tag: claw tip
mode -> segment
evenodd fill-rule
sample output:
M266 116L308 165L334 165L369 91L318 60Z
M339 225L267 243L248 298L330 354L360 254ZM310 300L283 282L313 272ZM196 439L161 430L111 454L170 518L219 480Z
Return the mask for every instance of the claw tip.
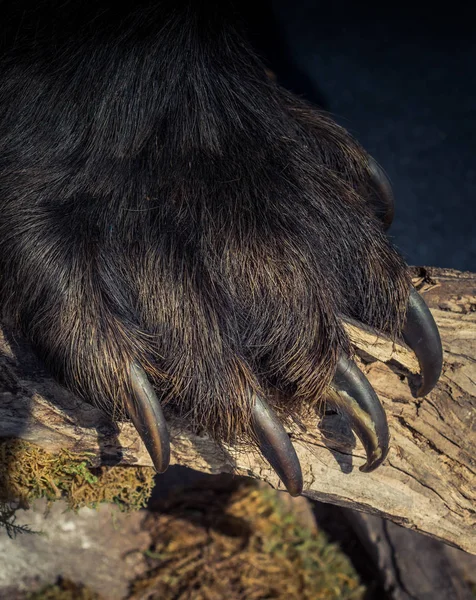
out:
M443 362L443 353L440 335L436 324L431 313L422 297L415 289L411 287L407 309L407 316L403 334L404 340L414 352L419 362L422 379L419 389L415 393L416 397L422 397L430 393L437 383L441 374Z
M379 447L369 454L368 454L366 463L364 465L360 466L359 470L364 473L369 473L375 470L382 464L386 457L388 452L388 446L386 449Z

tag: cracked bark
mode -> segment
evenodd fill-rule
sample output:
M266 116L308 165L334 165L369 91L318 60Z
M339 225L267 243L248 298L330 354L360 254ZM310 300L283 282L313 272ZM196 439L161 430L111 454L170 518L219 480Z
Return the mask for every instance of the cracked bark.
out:
M364 450L352 435L346 422L340 415L308 415L302 423L289 423L289 428L303 467L306 495L311 498L381 516L413 530L428 534L469 552L476 553L476 274L434 269L430 270L414 269L414 282L423 294L440 328L445 354L443 374L438 386L427 398L415 399L410 391L417 383L418 365L411 352L406 348L349 325L349 332L363 361L361 365L382 401L388 416L391 433L391 450L383 466L372 474L363 474L357 469L364 461ZM97 464L129 464L150 465L150 459L132 426L128 422L115 427L104 414L79 400L55 383L38 362L24 342L0 326L0 437L16 437L26 439L54 453L61 448L92 453ZM172 462L213 473L230 472L256 477L280 488L279 480L255 449L218 448L209 438L190 434L172 426Z

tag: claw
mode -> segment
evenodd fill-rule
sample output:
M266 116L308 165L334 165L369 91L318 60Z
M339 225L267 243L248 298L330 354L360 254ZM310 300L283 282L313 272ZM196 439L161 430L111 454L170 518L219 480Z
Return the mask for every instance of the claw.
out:
M373 158L369 157L369 169L371 174L372 186L375 195L374 202L374 206L377 217L382 221L385 230L387 230L392 224L394 216L394 195L388 178L382 169Z
M131 363L130 372L133 398L126 398L126 407L134 425L145 445L158 473L162 473L167 469L170 459L170 441L165 418L158 398L142 367L135 363Z
M367 456L367 463L359 468L363 472L369 472L377 468L383 461L388 453L389 445L389 431L385 412L374 390L365 376L353 361L342 356L338 361L336 373L333 379L331 396L334 401L349 419L352 429L360 439L365 449Z
M283 426L274 412L262 398L256 397L252 410L253 428L258 440L259 447L261 452L276 472L284 484L291 496L297 496L301 494L303 485L302 473L300 463L295 450L290 439Z
M418 292L413 288L411 288L407 309L406 320L403 331L403 338L406 343L414 352L419 362L422 379L421 385L417 393L418 398L424 396L432 390L438 381L441 373L443 360L443 354L441 340L437 326L425 302Z

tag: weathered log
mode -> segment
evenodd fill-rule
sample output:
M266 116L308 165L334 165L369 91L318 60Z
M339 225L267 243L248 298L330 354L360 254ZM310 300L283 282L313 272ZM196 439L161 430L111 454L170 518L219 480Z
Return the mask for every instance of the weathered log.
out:
M389 521L361 512L335 508L343 513L339 516L345 519L363 544L372 562L373 572L377 574L388 600L475 600L469 584L464 581L457 563L446 551L447 546L429 537L399 526Z
M369 585L368 594L372 599L401 600L474 600L472 590L473 582L476 582L476 556L463 552L435 539L376 516L326 503L314 502L307 506L312 506L317 528L326 532L330 539L337 542L342 549L350 558L365 585Z
M412 353L406 348L351 326L349 332L363 361L361 365L382 401L388 416L391 433L391 449L384 465L371 474L360 473L358 466L364 462L365 453L358 440L349 445L349 426L340 415L308 415L303 422L287 424L303 466L306 493L308 497L382 516L407 527L428 534L469 552L476 552L476 274L444 270L415 269L414 282L423 294L440 328L445 354L443 374L437 387L427 398L415 398L411 392L418 380L418 366ZM150 465L150 459L132 426L126 422L117 429L104 414L79 400L55 383L34 357L27 345L0 328L0 437L20 437L54 452L61 448L91 453L96 463L112 464L116 463ZM220 448L206 436L193 435L174 424L172 434L172 462L213 473L232 472L260 478L279 488L278 478L254 448Z

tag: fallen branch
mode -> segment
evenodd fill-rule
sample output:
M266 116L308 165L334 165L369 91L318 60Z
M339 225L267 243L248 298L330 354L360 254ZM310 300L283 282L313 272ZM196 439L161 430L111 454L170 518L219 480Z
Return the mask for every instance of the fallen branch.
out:
M428 534L469 552L476 553L476 274L434 269L430 275L423 269L416 269L414 280L431 308L440 329L445 355L443 375L437 388L426 399L413 398L410 388L417 380L418 366L412 354L407 349L350 326L349 332L363 360L362 367L383 402L388 416L392 438L390 453L383 466L372 474L363 474L357 469L364 461L365 452L358 441L349 446L350 433L346 422L339 415L311 416L303 423L291 423L289 429L301 460L308 497L382 516L407 527ZM27 345L0 328L0 437L19 437L35 443L52 452L64 448L80 452L90 452L97 464L128 464L151 465L150 460L132 425L122 424L119 431L103 413L78 400L53 381L34 357ZM172 462L213 473L232 472L262 479L276 487L280 485L277 477L255 449L218 448L213 440L173 430Z

